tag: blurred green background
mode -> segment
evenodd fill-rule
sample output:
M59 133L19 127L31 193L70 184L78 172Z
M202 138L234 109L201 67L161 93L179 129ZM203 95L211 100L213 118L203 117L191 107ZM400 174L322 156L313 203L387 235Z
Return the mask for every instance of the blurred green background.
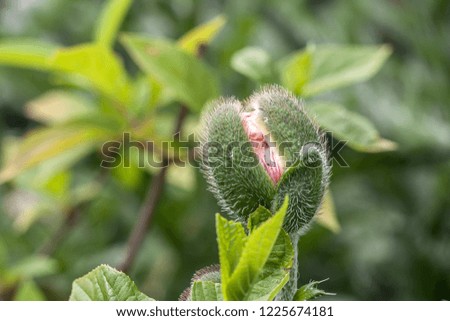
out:
M230 62L234 53L249 45L265 49L275 61L311 43L369 45L390 44L393 54L377 75L369 81L324 94L323 98L341 102L348 110L360 113L372 121L382 136L397 143L398 150L380 153L361 153L346 147L341 152L349 167L334 166L331 187L341 231L335 233L317 224L300 240L300 282L329 278L322 288L338 294L331 299L350 300L450 300L450 2L445 0L426 1L416 0L307 1L299 0L270 1L214 0L134 0L120 31L177 39L192 28L220 14L227 15L227 24L210 45L204 59L219 77L221 94L245 98L260 86L232 69ZM103 262L116 267L123 259L127 240L152 177L148 170L118 168L99 175L99 152L91 152L67 169L56 170L50 174L31 170L0 186L0 299L67 300L73 281ZM218 262L213 213L220 211L197 169L170 169L162 197L143 245L129 274L143 292L158 300L176 300L196 270ZM2 0L0 4L0 39L16 37L35 38L67 46L89 42L105 0ZM58 85L60 80L45 72L0 66L0 127L2 160L17 137L40 125L26 114L27 103ZM76 218L55 238L51 237L70 213L70 207L60 205L69 199L81 199ZM177 104L171 103L162 110L158 125L170 129L177 112ZM130 74L136 74L137 68L120 44L114 46ZM185 127L186 133L195 126L199 116L191 112Z

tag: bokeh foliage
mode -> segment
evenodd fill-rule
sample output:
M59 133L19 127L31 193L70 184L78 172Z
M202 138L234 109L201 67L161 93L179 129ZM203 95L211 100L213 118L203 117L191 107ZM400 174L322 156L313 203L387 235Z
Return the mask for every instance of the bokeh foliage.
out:
M350 141L342 153L349 167L334 165L328 209L335 207L340 224L328 223L337 234L317 224L300 241L300 276L303 284L312 279L331 278L323 287L340 299L450 299L450 202L449 198L450 150L449 104L450 100L450 6L447 1L370 1L262 1L217 0L119 1L131 7L121 26L100 15L107 1L57 1L5 0L0 3L0 60L18 56L7 54L21 49L33 70L11 66L0 66L0 123L2 166L0 192L0 292L2 297L19 300L30 299L67 300L72 281L103 263L116 267L123 257L128 236L153 173L152 168L120 167L102 173L98 148L105 139L119 138L122 131L132 132L135 139L167 139L180 101L191 108L184 132L189 133L198 121L198 112L206 100L217 95L233 95L243 99L265 82L278 82L302 96L321 126L331 130L336 138ZM169 168L167 183L153 223L130 275L141 291L156 299L175 299L187 285L194 270L219 261L214 226L214 214L218 209L196 168ZM202 63L193 56L195 46L183 37L190 29L215 17L208 30L213 33L227 21L223 29L211 43ZM160 54L159 61L147 61L138 48L144 42ZM378 74L369 81L352 86L339 86L330 70L348 85L367 79L379 69L391 50L392 55ZM48 243L61 224L71 215L75 218L56 242ZM120 8L111 7L109 16L121 20ZM347 74L340 72L342 65L354 68ZM169 74L163 64L174 66ZM172 65L181 59L189 64ZM115 33L120 28L119 41L115 41ZM8 162L15 153L21 157Z

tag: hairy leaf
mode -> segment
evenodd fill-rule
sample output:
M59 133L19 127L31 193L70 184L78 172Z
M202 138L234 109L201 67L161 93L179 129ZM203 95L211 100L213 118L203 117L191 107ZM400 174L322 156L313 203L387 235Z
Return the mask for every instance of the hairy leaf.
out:
M223 301L222 290L220 283L215 283L211 281L195 281L192 286L191 301Z
M318 288L318 285L323 282L327 280L326 278L326 280L318 281L312 281L308 284L304 285L298 290L294 296L294 301L303 301L310 300L326 295L335 295L332 293L328 293Z
M74 281L72 286L72 290L69 301L148 301L153 300L141 292L140 292L132 280L127 275L112 268L106 265L101 265L84 276Z
M241 255L240 259L229 280L222 280L223 294L225 300L272 300L288 280L289 276L288 269L292 263L293 253L292 246L288 243L280 243L276 246L288 205L287 199L284 204L276 214L263 223L250 234ZM281 239L290 243L289 237L285 238Z

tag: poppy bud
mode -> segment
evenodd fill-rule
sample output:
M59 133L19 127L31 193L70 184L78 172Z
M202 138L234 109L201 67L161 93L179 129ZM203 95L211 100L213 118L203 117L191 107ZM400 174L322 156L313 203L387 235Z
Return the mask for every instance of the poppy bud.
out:
M211 103L202 117L201 140L202 169L211 190L217 199L222 210L234 218L246 222L249 215L260 205L275 211L282 205L285 195L289 195L289 205L284 224L286 231L294 233L307 226L319 208L327 185L330 170L324 141L318 127L306 114L300 101L280 86L266 86L242 104L234 99L220 99Z

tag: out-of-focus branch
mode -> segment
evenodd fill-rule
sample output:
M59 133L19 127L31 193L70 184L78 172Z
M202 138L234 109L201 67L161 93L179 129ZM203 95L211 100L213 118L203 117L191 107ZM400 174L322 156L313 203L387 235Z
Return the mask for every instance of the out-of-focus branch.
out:
M149 188L143 204L142 205L139 212L138 219L128 240L126 256L118 268L120 271L128 272L134 262L136 257L145 237L146 232L151 224L157 204L162 194L169 162L167 162L153 179ZM182 105L176 120L174 133L176 134L180 132L188 111L187 106Z
M128 272L133 264L145 237L145 235L151 224L157 204L162 194L163 187L165 180L168 167L171 164L170 159L164 158L166 162L155 177L154 177L148 190L147 194L139 212L138 219L128 240L126 256L119 266L118 269L124 272ZM187 106L181 104L179 113L174 126L174 135L179 135L188 112ZM197 51L197 57L201 59L204 55L206 50L206 45L200 45Z
M38 249L37 253L41 255L50 256L54 253L63 240L76 224L80 216L81 209L77 205L69 210L64 219L62 223L51 237Z

